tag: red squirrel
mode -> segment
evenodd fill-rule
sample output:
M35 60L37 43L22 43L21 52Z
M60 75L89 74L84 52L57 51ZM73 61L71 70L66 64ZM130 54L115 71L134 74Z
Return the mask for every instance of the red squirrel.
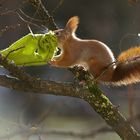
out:
M58 41L58 48L62 49L61 50L61 53L53 58L54 59L50 62L53 66L67 68L67 67L71 67L76 65L80 65L82 66L89 71L98 82L102 82L107 84L120 85L125 85L135 83L140 81L140 47L137 47L131 48L123 52L119 55L117 59L115 59L113 54L111 50L107 45L100 41L96 40L88 40L78 38L75 34L75 32L78 26L79 22L79 17L75 16L69 19L64 29L59 29L55 31L54 31L57 37Z

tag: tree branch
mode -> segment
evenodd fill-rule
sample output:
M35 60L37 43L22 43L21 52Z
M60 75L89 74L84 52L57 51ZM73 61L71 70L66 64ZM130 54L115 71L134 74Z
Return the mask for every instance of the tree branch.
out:
M118 110L109 100L104 94L98 87L97 85L89 85L89 91L80 87L68 84L51 82L51 81L42 80L31 76L27 74L24 70L16 66L12 63L9 63L5 58L1 56L0 59L0 65L4 66L7 69L16 77L18 78L18 79L11 77L0 75L0 85L17 90L21 90L22 91L38 93L47 94L51 94L61 96L68 96L83 99L89 103L92 107L116 132L122 139L131 140L139 140L140 138L138 134L126 120Z

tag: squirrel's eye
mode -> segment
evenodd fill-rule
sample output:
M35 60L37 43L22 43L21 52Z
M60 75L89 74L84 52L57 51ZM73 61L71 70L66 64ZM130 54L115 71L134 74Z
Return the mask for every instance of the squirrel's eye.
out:
M60 32L56 32L55 35L58 36L60 35Z

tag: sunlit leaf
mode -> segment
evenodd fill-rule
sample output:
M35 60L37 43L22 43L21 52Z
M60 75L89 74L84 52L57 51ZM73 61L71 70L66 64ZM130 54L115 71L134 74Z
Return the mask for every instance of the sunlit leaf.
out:
M57 50L57 39L53 32L51 32L51 31L46 34L33 34L35 35L29 34L23 37L11 45L7 48L3 50L0 51L0 53L9 59L9 60L14 61L15 64L18 65L30 66L39 65L43 65L47 64L47 62L51 60L51 59L54 55L56 50Z

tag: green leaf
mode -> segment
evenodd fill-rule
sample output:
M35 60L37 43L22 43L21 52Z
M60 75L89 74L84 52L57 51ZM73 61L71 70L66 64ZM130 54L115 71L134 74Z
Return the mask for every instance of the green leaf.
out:
M13 62L17 65L32 66L39 65L43 65L47 64L47 62L51 60L55 53L57 49L57 39L53 32L51 31L46 34L33 34L35 35L29 34L23 37L11 45L7 48L3 50L0 51L0 53L9 59L9 61L15 61Z

